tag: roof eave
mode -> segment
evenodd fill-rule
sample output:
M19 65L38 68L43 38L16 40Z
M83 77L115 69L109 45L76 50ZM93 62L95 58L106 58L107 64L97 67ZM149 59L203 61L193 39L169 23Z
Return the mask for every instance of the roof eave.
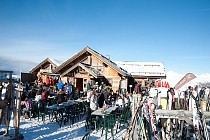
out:
M85 52L86 52L87 48L88 47L85 48L74 55L63 63L55 69L55 73L59 73L59 71L70 63L74 60L80 56Z
M109 62L105 59L99 56L99 54L98 54L93 50L91 48L87 48L87 51L103 62L109 66L123 76L127 76L128 75L121 70L119 70L121 69L116 66L113 66L113 64Z

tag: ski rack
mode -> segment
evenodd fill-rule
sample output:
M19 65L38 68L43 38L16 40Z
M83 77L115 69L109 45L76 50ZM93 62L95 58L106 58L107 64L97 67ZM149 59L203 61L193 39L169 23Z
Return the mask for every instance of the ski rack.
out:
M192 111L184 110L165 110L157 109L156 108L155 113L157 120L160 118L166 118L166 119L170 118L176 121L173 125L174 132L172 131L173 134L170 135L177 135L181 140L184 136L187 140L187 136L188 138L190 137L190 133L189 130L190 126L193 126L192 117L193 119L193 113ZM135 111L135 114L131 122L130 121L130 126L128 130L124 139L127 140L132 139L135 137L133 135L137 134L137 137L140 139L145 139L143 140L151 139L151 134L150 130L152 130L151 128L151 124L150 119L151 121L150 115L152 114L146 114L150 112L146 112L144 111L148 111L143 104L142 105L138 107ZM201 130L199 131L203 131L201 136L198 136L206 140L208 140L209 139L208 130L207 130L205 117L206 115L209 120L210 118L210 112L205 112L201 113L200 111L199 116L200 114L200 120ZM175 128L179 126L180 127L180 131L178 131L178 128ZM156 138L155 135L153 136L157 139L159 139L160 138ZM141 122L147 122L146 124Z
M146 98L142 100L144 101L140 101L138 102L138 106L135 110L134 115L130 123L130 125L128 129L127 130L126 134L124 138L124 140L129 140L129 139L133 140L134 139L151 140L151 133L155 139L160 140L158 133L157 135L156 122L156 117L155 110L150 107L152 106L148 104L148 98ZM150 132L153 131L153 134Z
M157 118L167 118L176 119L183 122L185 121L189 126L193 126L193 121L192 123L193 115L193 111L183 110L164 110L158 109L156 110L155 111L155 112L157 116ZM198 136L200 137L205 138L203 139L209 140L209 135L208 130L206 124L206 118L210 119L210 112L204 111L205 112L201 112L200 109L198 113L197 112L198 117L197 118L199 119L199 123L201 127L201 129L197 131L203 131L203 136ZM199 133L200 135L200 132Z

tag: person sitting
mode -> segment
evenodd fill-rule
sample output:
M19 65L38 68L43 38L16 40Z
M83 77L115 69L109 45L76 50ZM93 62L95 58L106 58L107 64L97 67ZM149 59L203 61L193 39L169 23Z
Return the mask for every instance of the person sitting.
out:
M38 92L37 91L35 98L36 103L37 102L41 100L42 100L42 95Z
M64 91L61 89L60 89L57 94L57 99L58 103L62 103L64 100Z
M117 96L117 94L112 91L109 98L111 98L109 100L113 103L111 104L115 104Z
M124 101L122 96L118 96L117 100L116 101L116 105L122 108L123 106L124 108Z
M125 106L129 106L130 105L130 101L128 95L125 95L124 100L124 102Z
M73 86L71 82L70 81L67 85L65 92L66 91L67 98L70 99L72 98L73 90Z
M112 105L111 100L110 102L109 98L111 94L111 89L110 88L106 88L104 91L104 99L105 105Z
M24 101L21 101L21 105L24 105L23 111L23 115L24 114L26 119L28 119L29 118L29 114L28 113L30 109L31 111L32 107L31 103L28 99L28 97L26 97Z

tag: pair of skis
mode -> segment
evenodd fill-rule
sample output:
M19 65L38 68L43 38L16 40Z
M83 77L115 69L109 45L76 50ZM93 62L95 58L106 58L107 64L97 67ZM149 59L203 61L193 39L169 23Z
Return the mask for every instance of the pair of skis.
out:
M152 129L154 133L154 137L158 140L160 140L160 138L157 132L156 123L155 106L153 103L154 102L149 102L147 98L147 101L146 98L142 104L141 105L139 101L138 106L139 104L138 108L135 109L134 115L131 121L130 126L127 131L124 139L126 139L126 140L130 138L130 135L132 131L135 127L135 125L137 125L136 121L139 121L140 124L139 124L141 128L141 132L143 133L144 139L148 140L147 139L147 138L151 139L150 133L150 129L151 127L149 126L152 126ZM147 130L147 134L146 132L143 120L141 119L144 118L145 118L148 123L147 124L149 129ZM143 112L141 112L142 108L143 106ZM142 113L144 113L144 117L143 115Z

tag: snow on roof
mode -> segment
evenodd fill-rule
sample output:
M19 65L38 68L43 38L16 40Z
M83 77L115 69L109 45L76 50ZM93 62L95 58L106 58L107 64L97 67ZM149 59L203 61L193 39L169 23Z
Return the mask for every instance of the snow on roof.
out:
M49 58L52 62L58 66L62 64L64 62L51 58Z
M124 69L130 73L130 74L134 76L134 75L137 76L166 76L164 65L163 63L159 62L134 62L120 61L116 61L118 62L114 62L119 66L117 67L120 67Z

